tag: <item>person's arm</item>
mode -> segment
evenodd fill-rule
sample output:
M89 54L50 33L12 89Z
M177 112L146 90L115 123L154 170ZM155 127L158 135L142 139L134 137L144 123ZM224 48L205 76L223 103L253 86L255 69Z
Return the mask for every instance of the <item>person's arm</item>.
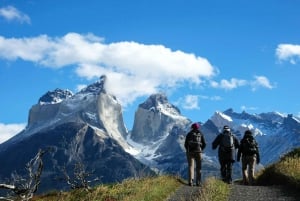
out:
M188 138L188 134L187 133L185 140L184 146L186 150L188 149L187 138Z
M259 164L260 162L260 156L258 144L256 147L257 151L256 156L257 154L257 158L256 163ZM256 144L257 144L257 143L256 142Z
M236 136L234 136L234 143L235 149L238 149L240 146L240 144Z
M238 163L239 162L241 157L242 151L242 140L238 149L237 158Z
M202 146L201 148L203 151L206 147L206 143L203 133L201 137L201 142Z
M220 143L220 136L222 135L219 134L212 143L212 149L216 149Z

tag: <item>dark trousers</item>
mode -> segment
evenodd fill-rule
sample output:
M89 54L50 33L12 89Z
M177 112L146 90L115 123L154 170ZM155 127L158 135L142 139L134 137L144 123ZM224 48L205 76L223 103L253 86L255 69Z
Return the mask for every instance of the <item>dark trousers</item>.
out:
M232 160L219 160L221 168L220 169L222 180L228 183L231 183L232 181L232 168L233 164Z

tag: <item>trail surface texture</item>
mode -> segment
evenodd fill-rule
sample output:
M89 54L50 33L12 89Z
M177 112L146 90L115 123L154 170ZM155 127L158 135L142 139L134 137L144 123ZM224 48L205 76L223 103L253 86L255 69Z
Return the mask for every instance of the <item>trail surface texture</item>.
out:
M299 193L290 191L282 186L254 186L235 184L230 184L231 189L228 201L300 201L300 197ZM168 201L199 201L201 196L201 187L191 187L185 184L184 184L179 187L175 193L171 195L172 196L166 200Z
M231 185L231 190L229 198L229 201L299 201L300 199L299 195L295 192L290 191L282 186L250 186L246 185L234 184L235 185Z

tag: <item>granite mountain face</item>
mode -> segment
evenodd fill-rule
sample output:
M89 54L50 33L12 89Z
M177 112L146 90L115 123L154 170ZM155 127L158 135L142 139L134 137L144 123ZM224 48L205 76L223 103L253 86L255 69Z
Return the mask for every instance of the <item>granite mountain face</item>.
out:
M24 130L14 137L0 145L0 150L1 170L0 174L1 180L10 177L11 173L15 171L22 175L26 163L38 152L39 148L45 149L51 147L51 153L45 155L44 160L45 165L42 176L40 191L45 191L53 189L66 189L68 186L65 181L57 180L62 176L62 169L65 168L70 176L74 174L74 166L77 162L83 164L86 170L93 173L94 178L99 178L101 183L115 182L130 177L138 177L144 174L150 175L154 172L127 152L133 149L124 138L127 134L127 130L123 122L123 118L121 106L112 95L107 94L104 89L105 79L104 75L100 80L77 93L73 95L71 92L57 89L52 92L48 92L38 100L40 101L30 109L28 124L25 130Z
M72 174L74 163L81 162L85 167L87 171L93 171L94 177L98 177L102 183L117 182L129 177L137 177L156 173L170 173L187 177L187 166L184 145L185 135L190 130L191 120L181 114L179 109L168 101L166 95L159 93L151 95L142 103L138 107L136 111L132 130L128 131L123 122L122 108L115 97L105 92L105 76L102 76L99 80L74 95L71 91L58 89L47 93L39 99L38 103L30 109L27 128L17 135L4 143L0 144L1 180L8 178L13 171L23 170L27 162L35 155L39 148L51 147L53 151L44 158L45 167L42 176L41 191L53 189L65 189L68 185L53 179L60 175L62 167L66 167L67 171ZM212 150L211 143L224 125L229 125L240 140L246 128L252 130L260 146L261 158L262 165L267 165L279 159L280 156L295 147L300 147L300 120L292 115L284 115L274 112L258 114L236 113L231 108L223 112L216 111L206 122L199 122L207 143L203 160L203 177L219 175L219 167L216 150ZM241 177L239 164L235 163L235 177Z

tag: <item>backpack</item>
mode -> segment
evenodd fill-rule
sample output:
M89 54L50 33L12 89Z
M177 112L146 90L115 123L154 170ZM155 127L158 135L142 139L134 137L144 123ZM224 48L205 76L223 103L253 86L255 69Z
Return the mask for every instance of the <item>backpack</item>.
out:
M253 155L257 153L257 144L254 138L245 138L243 141L243 153L246 155Z
M233 150L234 148L234 140L233 135L229 132L227 133L223 133L222 136L223 134L220 144L220 148L221 146L222 151L227 152L229 152Z
M192 132L191 135L190 139L189 137L188 145L189 151L194 152L192 151L197 152L201 152L202 142L201 143L202 134L199 132Z

